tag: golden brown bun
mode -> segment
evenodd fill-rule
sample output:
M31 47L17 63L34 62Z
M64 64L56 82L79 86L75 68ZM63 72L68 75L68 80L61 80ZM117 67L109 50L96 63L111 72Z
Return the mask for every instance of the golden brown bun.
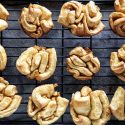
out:
M7 20L9 15L9 13L4 6L0 3L0 31L1 31L5 30L8 26Z
M42 36L50 31L54 25L52 21L52 16L51 18L52 14L51 11L44 7L37 4L30 4L28 8L23 8L20 18L20 24L25 33L31 37L36 38L42 37Z
M119 120L124 120L125 118L124 107L125 109L125 91L122 87L118 87L111 101L110 108L113 115Z
M73 120L76 125L105 125L110 119L111 114L110 112L109 105L109 101L107 96L104 91L100 90L98 90L92 91L88 86L84 86L81 90L82 91L78 91L72 95L72 97L70 105L70 112Z
M16 86L14 85L9 85L8 80L7 82L4 78L0 77L0 118L8 117L14 113L18 108L20 105L22 98L21 96L17 95L16 95L18 91L17 90Z
M117 12L112 12L109 16L109 23L112 30L117 34L122 37L125 37L125 0L115 0L114 4L115 10Z
M5 50L3 46L1 44L0 47L0 71L4 70L6 66L7 62L7 55Z
M100 67L100 63L97 57L94 57L93 52L88 48L77 47L75 48L74 49L70 51L69 56L67 59L67 68L68 72L72 74L74 78L78 79L79 80L87 80L92 79L92 76L99 71Z
M121 79L123 81L125 81L125 45L124 43L120 49L118 49L118 52L112 52L110 58L110 64L111 70L115 73L117 77Z
M57 57L55 48L50 48L46 49L45 47L33 46L35 47L31 47L24 51L19 57L16 62L16 66L19 72L22 73L22 74L27 76L31 79L35 79L39 81L45 80L52 76L54 72L56 67Z
M115 0L114 5L116 11L119 12L125 13L125 0Z
M72 34L76 35L77 36L92 36L97 34L103 30L105 26L104 25L101 21L102 17L102 13L101 15L100 10L98 6L97 7L93 1L90 1L88 4L84 5L79 2L75 1L71 1L64 3L64 4L61 9L60 16L59 14L58 22L62 24L64 26L70 29L71 29Z
M124 37L125 35L125 27L124 29L125 21L125 14L124 14L120 12L112 12L109 17L109 22L110 26L114 32L118 34L119 36Z
M55 87L57 87L57 84L46 84L35 88L32 93L31 97L29 97L29 100L27 110L29 116L33 118L32 119L37 121L39 123L37 124L44 125L48 125L53 123L57 121L64 113L65 112L69 102L67 99L61 97L59 93L60 92L55 91Z

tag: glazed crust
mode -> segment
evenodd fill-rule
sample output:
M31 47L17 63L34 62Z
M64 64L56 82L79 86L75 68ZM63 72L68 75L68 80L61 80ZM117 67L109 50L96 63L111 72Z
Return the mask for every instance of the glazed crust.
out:
M1 44L0 46L0 71L4 70L6 66L7 62L7 55L5 50Z
M118 49L118 52L112 52L110 58L110 64L111 70L115 73L117 77L123 81L125 81L125 45L124 43L120 49Z
M55 91L55 87L57 87L57 84L45 84L47 85L42 85L38 87L35 88L32 93L31 97L29 99L28 105L27 109L28 115L38 122L38 124L43 125L47 125L51 124L55 122L63 115L66 110L69 101L66 99L60 96L59 92Z
M0 118L8 117L14 113L18 108L20 105L22 98L21 96L17 95L16 95L18 91L17 90L16 86L12 85L9 85L8 80L7 82L4 78L0 77Z
M109 23L112 30L117 34L122 37L124 37L125 35L125 0L115 0L114 4L115 10L117 12L112 12L109 17Z
M57 57L55 48L50 48L46 49L45 47L34 46L29 48L20 55L16 62L16 66L19 72L31 79L35 79L39 81L45 80L52 76L54 72L56 67Z
M119 86L116 91L111 101L110 108L113 115L119 120L124 120L125 118L124 107L125 109L125 90L121 87Z
M23 8L20 18L20 24L25 33L31 37L36 38L42 37L43 35L47 33L52 29L54 25L52 21L52 16L51 18L52 14L51 11L44 7L37 4L30 4L28 8Z
M109 101L107 96L104 91L100 90L97 90L93 91L88 87L86 86L82 88L81 91L79 91L72 95L72 97L70 105L70 112L73 120L76 125L103 125L107 123L110 119L110 115L111 115L109 107Z
M8 26L7 20L9 15L9 13L4 6L0 3L0 31L1 31L5 30Z
M58 22L62 24L64 26L70 29L71 29L72 34L76 35L77 36L92 36L97 34L103 30L105 26L104 25L101 21L102 17L102 13L101 15L100 10L98 6L97 7L93 1L90 1L88 4L84 5L79 2L75 1L71 1L64 3L64 4L61 9L60 16L59 14Z
M87 80L92 79L92 76L99 71L100 67L100 63L97 57L94 57L93 52L88 48L77 47L75 48L74 49L70 51L69 56L67 59L67 68L68 72L72 74L74 78L78 79L79 80Z

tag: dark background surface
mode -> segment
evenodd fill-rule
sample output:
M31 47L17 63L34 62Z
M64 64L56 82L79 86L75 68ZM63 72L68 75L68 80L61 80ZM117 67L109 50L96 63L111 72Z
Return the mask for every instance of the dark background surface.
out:
M19 91L19 93L23 98L21 105L15 113L9 117L5 119L0 120L0 125L38 125L30 118L29 118L26 112L27 106L28 98L31 94L32 90L37 86L41 84L36 81L28 79L20 74L17 70L15 66L16 60L21 53L28 47L36 45L44 46L49 47L55 47L57 52L58 58L58 62L56 70L54 76L47 80L41 83L55 83L55 82L59 84L58 89L64 97L70 99L72 94L73 93L80 90L84 85L89 85L93 90L97 89L101 89L105 91L110 99L114 93L116 89L119 85L124 87L125 83L120 80L112 73L110 69L109 62L110 53L117 50L121 45L125 43L125 39L118 36L113 33L109 26L108 19L109 14L114 10L113 4L113 0L95 0L101 9L103 16L103 21L106 27L101 33L95 36L91 37L84 37L82 38L74 36L66 29L61 26L57 21L60 9L62 5L66 0L56 0L32 1L32 3L36 3L38 2L52 11L53 15L53 20L55 25L53 29L49 33L43 37L39 39L33 39L27 36L21 29L18 21L22 8L28 5L31 1L15 0L9 0L2 3L8 10L10 14L8 23L9 23L8 29L0 33L0 43L5 47L8 57L8 61L6 69L0 74L12 84L15 84ZM93 50L95 54L99 59L101 63L101 69L92 80L88 81L79 81L74 79L66 70L65 58L66 58L70 50L76 46L80 46L89 47ZM62 118L58 122L54 123L60 125L64 124L69 125L73 125L71 117L69 113L69 107ZM108 122L108 125L125 125L125 122L121 122L116 120L117 119L112 118L112 120ZM85 4L88 0L84 0Z

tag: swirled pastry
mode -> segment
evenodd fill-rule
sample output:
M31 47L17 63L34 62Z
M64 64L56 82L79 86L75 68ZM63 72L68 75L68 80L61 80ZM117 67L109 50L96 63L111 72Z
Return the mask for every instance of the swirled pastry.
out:
M125 13L125 0L115 0L114 6L116 11L119 12Z
M47 125L51 124L55 122L63 115L66 110L69 101L66 99L60 96L59 92L55 91L55 87L57 87L57 84L45 84L47 85L42 85L38 87L35 88L32 93L31 97L29 97L28 107L27 109L28 115L38 122L38 124L43 125Z
M4 70L6 66L7 62L7 55L5 50L1 44L0 46L0 71Z
M74 76L73 77L79 80L87 80L92 79L92 76L99 71L100 67L100 63L97 57L94 57L93 52L88 48L77 47L75 48L74 49L70 51L69 56L67 59L67 69L69 72L70 73Z
M82 91L78 91L72 95L72 97L70 105L70 112L73 120L76 125L105 125L110 118L111 113L110 112L109 105L109 101L107 96L104 91L100 90L98 90L92 91L90 87L85 86L80 90Z
M74 35L79 36L90 36L95 35L102 31L103 30L105 26L104 25L101 21L102 17L102 13L101 15L100 10L98 6L97 7L93 1L90 1L88 4L84 5L82 3L75 1L71 1L64 3L64 4L61 9L60 16L59 14L58 22L62 24L64 26L70 29L71 29L71 31Z
M51 11L44 7L37 4L30 4L28 8L23 8L20 18L20 22L21 26L25 33L31 37L36 38L42 37L44 33L45 34L48 33L52 28L54 24L53 24L52 20L52 16L51 18L52 14Z
M122 46L119 50L118 48L118 52L112 52L110 58L110 64L111 70L115 73L118 78L124 81L125 81L125 44L123 45Z
M7 82L4 78L0 77L0 118L8 117L14 113L18 108L20 105L22 98L21 96L17 95L16 95L18 91L17 90L16 86L14 85L9 85L8 80Z
M1 31L5 30L8 26L7 20L9 15L9 13L4 6L0 3L0 31Z
M22 73L22 74L27 76L31 79L35 79L40 81L45 80L52 76L54 72L56 67L57 57L55 48L48 48L48 49L44 47L34 46L35 47L31 47L24 51L19 57L16 62L16 66L19 72Z
M115 0L114 6L116 11L117 12L112 12L109 17L109 23L112 30L117 34L122 37L124 37L125 35L125 0Z
M119 120L125 120L125 92L124 88L123 88L119 86L116 91L111 101L110 108L113 115Z

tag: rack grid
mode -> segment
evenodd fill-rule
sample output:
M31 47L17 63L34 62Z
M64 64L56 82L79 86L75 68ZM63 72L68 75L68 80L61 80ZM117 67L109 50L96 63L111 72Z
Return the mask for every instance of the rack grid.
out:
M5 78L11 83L16 85L19 91L19 93L23 98L21 105L17 111L11 116L5 119L0 120L0 125L37 125L37 123L30 118L28 116L26 112L27 106L28 98L31 94L32 91L35 87L40 85L40 83L34 80L30 80L20 74L16 69L15 64L16 60L21 53L28 47L36 45L44 46L49 47L55 47L57 52L58 58L58 62L57 67L55 73L51 78L47 80L42 82L42 84L49 83L55 83L55 82L59 84L58 89L64 97L70 99L72 94L76 91L80 90L83 86L87 85L92 87L92 89L103 89L107 94L109 98L111 98L116 89L119 85L125 87L125 83L120 80L111 72L109 62L110 53L118 49L121 45L125 43L125 38L115 35L111 30L109 26L108 19L109 14L114 10L113 4L114 0L95 0L96 4L100 7L103 15L103 21L106 27L100 34L90 37L77 37L72 35L69 30L61 26L57 21L58 16L62 5L67 0L36 0L28 1L11 0L5 1L3 3L8 10L10 14L8 24L9 22L9 28L0 34L0 43L5 47L8 57L8 63L6 69L0 74ZM28 5L30 2L34 3L38 3L46 7L52 11L53 15L53 20L55 25L53 29L46 35L39 39L34 39L27 36L21 29L18 21L22 8ZM66 70L66 65L65 60L68 55L69 51L76 46L82 46L91 48L99 59L101 63L101 70L94 76L92 80L86 81L79 81L74 79ZM66 112L63 116L59 121L54 124L56 125L73 125L73 123L69 111L69 107ZM108 125L124 125L125 122L121 121L117 121L114 117L112 120L108 122ZM79 1L85 3L90 0Z

